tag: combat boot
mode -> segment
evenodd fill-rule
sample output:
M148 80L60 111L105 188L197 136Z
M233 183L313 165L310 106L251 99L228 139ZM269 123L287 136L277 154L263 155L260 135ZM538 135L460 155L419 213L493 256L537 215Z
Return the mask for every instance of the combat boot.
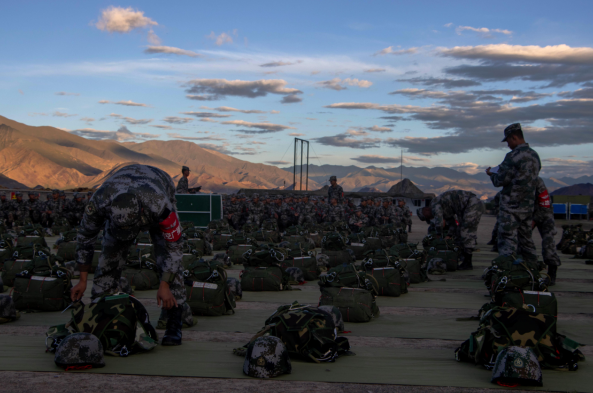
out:
M494 239L493 238L486 244L489 245L494 245L495 243L494 244Z
M549 286L551 286L555 285L556 281L557 270L558 266L554 265L549 265L548 268L547 274L548 274L550 278L550 282Z
M458 266L457 270L473 270L472 260L473 254L464 253L463 256L463 262Z
M177 346L182 344L182 314L183 306L178 306L167 310L167 318L166 330L161 343L164 346Z

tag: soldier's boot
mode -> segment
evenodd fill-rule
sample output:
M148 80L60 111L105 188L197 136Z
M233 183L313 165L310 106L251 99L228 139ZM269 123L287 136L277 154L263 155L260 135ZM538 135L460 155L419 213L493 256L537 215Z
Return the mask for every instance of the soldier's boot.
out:
M495 242L494 238L490 238L492 239L486 244L489 245L494 245L495 243Z
M412 226L410 225L408 225L408 233L412 233L412 228L411 230Z
M164 346L177 346L182 344L182 314L183 306L178 306L172 308L167 311L168 318L166 326L166 330L161 343Z
M465 253L463 255L463 262L458 266L457 270L473 270L472 260L473 254Z
M550 282L549 286L551 286L555 285L556 281L557 270L558 266L554 265L550 265L549 264L547 273L550 277Z

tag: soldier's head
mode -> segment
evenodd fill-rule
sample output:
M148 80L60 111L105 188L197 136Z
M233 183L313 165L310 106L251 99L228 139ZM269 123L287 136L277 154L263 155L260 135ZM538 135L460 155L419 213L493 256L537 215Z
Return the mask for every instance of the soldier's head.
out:
M309 197L310 196L307 195L303 196L302 201L303 203L307 203L309 201Z
M337 198L331 198L331 203L334 207L335 206L339 203L338 202Z
M361 208L362 207L365 207L367 203L365 199L362 199L360 203Z
M0 195L0 200L2 201L6 201L6 194L5 192L1 192Z
M362 215L362 211L361 207L357 207L355 211L356 216L359 217Z
M316 197L313 197L309 199L309 202L314 205L316 205L318 201Z
M22 201L23 196L21 192L16 192L15 194L17 202L18 201Z
M231 203L236 203L237 199L235 195L232 195L230 198Z
M48 201L52 199L52 195L48 193L46 195L46 200L48 200Z
M188 178L190 174L190 170L189 167L185 166L182 167L182 172L183 176L187 178L187 176Z
M388 199L384 199L382 204L384 208L385 208L389 207L390 203L390 200Z
M29 200L34 201L35 199L35 193L33 191L29 191L28 194Z
M380 207L382 204L382 198L375 198L374 202L374 206L376 207Z
M39 200L40 196L40 193L38 192L34 192L34 196L33 194L35 200Z
M255 193L253 194L252 195L252 202L257 203L259 200L259 194Z
M66 199L66 195L64 191L60 191L59 196L59 197L61 200L65 200Z
M52 191L52 196L53 200L57 200L59 198L59 194L60 194L59 190L55 189L53 190Z
M93 195L93 191L88 191L87 194L87 199L89 200L91 199Z
M398 206L401 208L403 208L406 204L404 200L403 199L399 199L398 202Z
M508 147L512 150L521 144L525 143L524 137L520 123L515 123L506 127L504 131L504 138L501 142L507 142Z
M337 177L335 176L331 176L329 180L331 185L332 186L336 186L337 184Z
M428 222L434 218L432 210L432 208L428 206L427 207L419 208L417 210L417 215L420 220Z
M126 241L134 239L138 234L140 230L141 222L142 206L135 194L129 193L123 193L116 196L112 202L108 229L113 236L122 241ZM90 204L87 208L87 215L92 207Z

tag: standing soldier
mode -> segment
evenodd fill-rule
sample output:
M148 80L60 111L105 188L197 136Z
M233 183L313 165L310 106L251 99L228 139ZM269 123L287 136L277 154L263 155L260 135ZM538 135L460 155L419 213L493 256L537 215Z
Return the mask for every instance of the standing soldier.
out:
M183 166L182 169L182 177L180 178L176 188L176 193L179 194L189 194L189 191L188 178L190 174L190 170L187 166Z
M0 191L0 218L4 224L5 219L6 221L8 217L9 208L11 204L11 201L6 198L6 192L2 191L1 193Z
M541 162L539 156L525 141L520 123L515 123L510 125L505 129L503 142L507 142L508 147L513 151L508 153L496 172L491 171L490 166L486 171L495 187L502 187L500 199L498 243L499 255L510 255L514 253L520 253L524 258L536 261L537 257L535 245L532 238L532 218L534 210L534 198L538 175L541 168Z
M234 229L238 229L238 223L240 216L239 204L238 206L236 195L231 195L230 199L230 203L223 209L225 213L225 217L227 221Z
M499 224L498 217L500 205L500 196L501 192L499 191L495 196L493 200L493 212L497 218L495 225L493 229L490 242L486 243L489 245L493 245L492 252L498 252L498 236Z
M344 192L342 187L337 184L337 177L335 176L331 176L329 180L331 184L329 188L328 189L328 199L330 202L332 198L336 198L339 204L340 203L341 204L343 200L344 196Z
M445 237L444 228L446 222L454 222L455 216L459 222L457 226L456 237L456 242L463 252L463 263L459 265L458 270L473 270L472 259L473 251L475 247L477 239L477 230L481 217L485 210L483 202L474 194L467 191L456 190L452 191L448 191L431 200L430 206L417 209L417 214L420 220L425 221L432 224L436 232Z
M185 288L181 268L182 250L181 227L176 210L175 187L171 177L159 168L143 165L135 164L124 167L104 182L87 205L77 239L76 261L79 265L80 275L80 282L72 288L71 295L73 301L81 299L87 287L88 272L91 266L94 253L94 245L101 229L105 231L98 265L93 280L92 299L107 294L120 292L120 277L127 258L129 248L140 231L148 230L154 246L157 266L161 280L157 295L157 304L168 312L166 331L161 345L181 345L182 305L185 301Z
M89 203L93 195L93 191L91 190L92 191L88 191L87 194L86 200L84 200L85 205Z
M538 176L537 181L535 197L535 204L532 227L537 227L542 239L542 250L544 263L548 266L548 274L551 280L550 285L555 285L557 269L561 264L560 258L557 254L554 239L557 233L554 219L553 210L550 202L550 198L548 191L542 178Z

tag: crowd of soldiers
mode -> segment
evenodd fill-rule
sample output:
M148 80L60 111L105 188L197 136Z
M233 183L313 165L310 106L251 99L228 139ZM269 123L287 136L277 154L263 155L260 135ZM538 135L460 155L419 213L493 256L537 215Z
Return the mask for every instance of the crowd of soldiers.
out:
M46 194L46 201L40 200L40 193L36 191L28 191L28 199L24 200L22 192L15 192L15 199L7 198L7 192L0 192L0 216L6 223L9 228L29 222L36 224L41 224L44 228L49 228L61 218L65 218L71 226L77 226L80 222L83 216L85 207L92 196L94 192L90 191L85 195L82 193L74 193L73 199L67 199L64 191L54 189L51 193Z

